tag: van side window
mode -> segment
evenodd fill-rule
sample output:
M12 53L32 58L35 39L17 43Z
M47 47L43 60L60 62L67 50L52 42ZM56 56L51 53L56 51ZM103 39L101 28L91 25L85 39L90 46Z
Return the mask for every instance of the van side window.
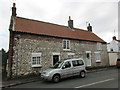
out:
M76 67L74 66L79 66L84 65L83 61L81 60L75 60L77 61L72 61L73 66Z
M66 61L68 62L65 62L64 66L66 67L64 68L68 68L72 66L71 65L70 61Z
M83 61L82 60L78 60L78 64L80 65L84 65Z

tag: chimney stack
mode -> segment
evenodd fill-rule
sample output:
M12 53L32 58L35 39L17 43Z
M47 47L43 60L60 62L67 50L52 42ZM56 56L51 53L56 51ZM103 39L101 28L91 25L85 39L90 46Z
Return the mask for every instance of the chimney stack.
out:
M114 37L113 35L113 40L117 40L115 35Z
M92 25L91 27L89 22L88 26L89 25L87 28L88 31L91 32L92 32Z
M73 19L72 21L70 16L69 15L68 27L71 29L73 29Z
M12 16L16 17L17 13L16 15L16 5L17 4L13 3L12 12Z

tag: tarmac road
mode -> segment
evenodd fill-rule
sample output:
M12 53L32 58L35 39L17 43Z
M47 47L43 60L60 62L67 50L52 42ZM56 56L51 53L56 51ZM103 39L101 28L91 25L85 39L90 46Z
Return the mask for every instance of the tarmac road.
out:
M84 78L74 77L65 79L58 83L54 83L50 82L40 81L28 83L14 86L10 87L11 88L118 88L118 69L116 68L112 69L110 69L96 72L88 73L88 75Z

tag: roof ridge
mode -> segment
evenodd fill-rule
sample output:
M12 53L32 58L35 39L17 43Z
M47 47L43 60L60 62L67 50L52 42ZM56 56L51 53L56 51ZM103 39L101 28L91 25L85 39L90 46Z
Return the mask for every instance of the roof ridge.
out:
M28 20L40 22L44 23L57 25L60 26L66 27L68 26L62 25L61 25L53 23L41 21L39 20L26 18L17 16L17 18L20 18Z
M17 18L20 18L28 20L40 22L44 23L51 24L64 27L70 28L68 26L56 24L54 23L46 22L33 19L31 19L23 17L17 16ZM89 31L82 29L78 28L74 28L72 29L80 30L88 32Z

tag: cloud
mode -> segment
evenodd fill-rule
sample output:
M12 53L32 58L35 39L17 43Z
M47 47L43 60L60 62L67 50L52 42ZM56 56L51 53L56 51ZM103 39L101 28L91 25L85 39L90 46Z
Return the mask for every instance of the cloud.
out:
M86 29L86 21L90 22L93 27L93 32L99 36L103 39L108 42L110 42L113 35L114 35L113 31L116 30L116 33L119 33L117 32L118 28L118 25L117 20L118 20L117 16L118 14L117 5L119 0L79 0L29 0L8 0L1 0L0 3L0 9L1 7L0 14L0 21L1 19L2 23L0 23L0 39L5 41L1 43L0 44L0 48L4 47L7 51L9 44L9 29L8 31L10 20L12 3L15 2L16 4L17 10L17 14L18 16L28 18L46 22L48 22L63 25L67 26L68 24L68 18L70 15L72 20L73 18L74 22L74 26L75 28Z
M0 41L1 39L2 43L0 43L0 51L3 47L6 51L8 51L9 45L9 38L6 36L0 36Z

